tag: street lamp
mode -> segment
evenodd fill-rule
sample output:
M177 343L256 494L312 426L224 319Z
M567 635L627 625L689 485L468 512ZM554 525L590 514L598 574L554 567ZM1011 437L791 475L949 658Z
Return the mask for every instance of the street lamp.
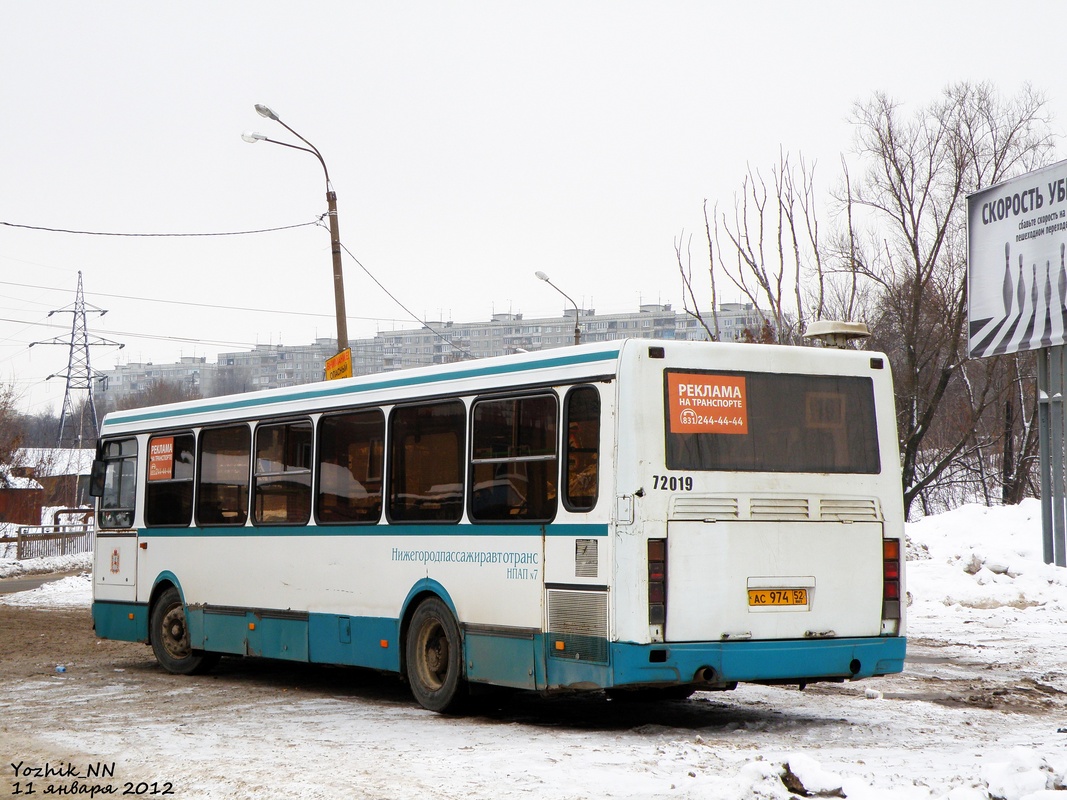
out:
M348 347L347 322L345 310L345 303L336 199L336 194L333 190L326 165L318 149L285 123L266 105L256 104L255 109L259 115L278 123L308 146L304 147L271 139L259 133L248 131L241 135L244 141L251 143L263 141L311 153L318 159L323 168L326 182L326 192L332 252L338 347L338 351L343 353Z
M573 299L552 283L547 274L542 271L536 271L535 276L539 279L545 282L566 298L574 306L575 310L574 345L580 344L579 308Z

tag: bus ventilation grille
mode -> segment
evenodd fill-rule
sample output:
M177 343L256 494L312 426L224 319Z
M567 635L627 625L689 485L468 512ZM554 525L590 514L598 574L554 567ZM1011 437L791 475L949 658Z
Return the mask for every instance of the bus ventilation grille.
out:
M739 518L739 502L737 497L701 495L679 495L674 498L672 518L683 520L735 520Z
M607 624L607 592L548 590L548 630L549 653L552 657L577 661L588 661L594 663L608 663Z
M876 521L882 518L877 500L872 498L822 498L820 512L821 519L828 520Z
M835 521L879 521L884 519L878 499L869 497L821 497L785 496L735 496L690 494L672 497L669 515L672 520L709 522L743 520L770 521L793 520L837 522Z
M810 518L808 498L802 497L751 497L749 505L750 518L758 520L805 520Z
M575 553L575 577L588 578L596 578L598 574L598 543L596 539L577 539Z

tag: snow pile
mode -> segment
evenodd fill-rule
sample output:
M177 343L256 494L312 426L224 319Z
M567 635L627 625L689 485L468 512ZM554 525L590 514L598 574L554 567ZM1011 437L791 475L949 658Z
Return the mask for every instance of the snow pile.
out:
M908 564L908 583L922 588L923 592L913 592L914 597L976 609L1023 608L1046 606L1056 610L1063 610L1067 601L1067 570L1043 563L1040 502L1031 499L1016 507L1010 508L968 505L942 515L930 517L908 526L908 536L929 555L928 559Z
M0 595L0 604L19 606L78 608L87 608L91 605L92 593L92 577L90 572L84 572L78 575L65 577L59 580L47 583L33 590L6 595Z
M992 763L985 768L982 775L987 793L975 795L976 799L984 800L988 797L998 800L1061 800L1066 795L1058 793L1067 790L1067 754L1061 753L1057 764L1050 764L1048 760L1028 750L1017 748L1008 753L1008 761ZM948 800L959 800L955 796Z
M80 570L91 570L93 553L80 553L72 555L23 560L0 558L0 579L32 575L56 573L73 572Z

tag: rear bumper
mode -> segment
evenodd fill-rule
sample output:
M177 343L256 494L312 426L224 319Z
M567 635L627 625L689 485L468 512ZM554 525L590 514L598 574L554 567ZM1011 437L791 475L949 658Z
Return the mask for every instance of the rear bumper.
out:
M709 669L713 671L715 683L754 682L779 682L800 683L820 680L855 679L902 672L907 643L904 637L869 638L703 643L668 643L648 645L616 643L611 646L612 682L614 686L693 683Z

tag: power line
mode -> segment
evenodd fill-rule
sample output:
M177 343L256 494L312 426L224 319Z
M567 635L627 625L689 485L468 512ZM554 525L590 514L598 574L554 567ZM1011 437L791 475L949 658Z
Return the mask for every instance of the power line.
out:
M232 232L184 233L136 233L89 231L30 225L0 221L0 226L63 234L97 236L130 237L197 237L246 235L267 233L309 226L327 227L322 221L328 214L322 214L315 221L274 228ZM469 357L474 357L470 350L457 344L433 328L409 309L372 274L352 253L344 244L340 243L345 252L382 291L413 320L429 330L452 348ZM270 313L319 317L328 315L309 312L277 311L266 309L248 308L182 301L164 300L103 293L96 293L100 296L147 302L154 302L233 311L246 311L258 313ZM354 319L379 322L397 322L402 320L389 318L353 316ZM0 284L19 286L26 288L49 289L54 288L4 281Z
M339 243L342 248L348 255L363 271L369 277L378 285L380 289L413 319L451 347L470 358L475 358L469 349L462 347L446 337L412 312L379 281L351 252L343 243Z
M110 232L76 230L43 226L37 226L0 221L0 226L45 232L92 236L160 238L158 237L207 237L252 235L275 232L310 226L317 226L321 221L321 217L313 221L285 226L263 229L223 232L152 233Z
M185 306L210 309L256 313L268 313L274 315L321 317L332 319L333 315L324 313L296 311L284 309L279 309L236 306L133 296L102 292L92 292L92 297L98 297ZM67 291L54 287L6 281L0 281L0 285L5 285L31 289L39 289L55 291ZM406 321L396 318L363 316L347 314L347 318L371 322L397 322Z
M147 334L128 331L114 330L102 330L103 333L115 336L122 336L131 338L167 341L174 341L215 346L231 346L254 347L256 343L250 342L227 340L202 339L169 335L153 334ZM58 328L67 328L56 324L41 321L36 322L0 317L0 322L8 322L35 327Z

